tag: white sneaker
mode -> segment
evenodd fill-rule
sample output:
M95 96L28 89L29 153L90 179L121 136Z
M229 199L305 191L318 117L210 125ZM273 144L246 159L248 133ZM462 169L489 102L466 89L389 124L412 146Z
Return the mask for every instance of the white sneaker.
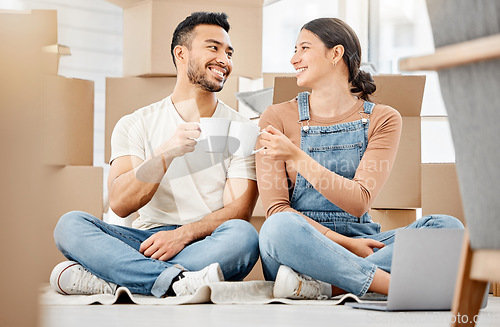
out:
M58 292L65 295L79 295L102 294L115 294L118 285L108 282L107 282L93 274L78 263L74 261L65 261L58 264L53 270L50 277L50 285Z
M224 277L221 269L219 263L213 263L199 271L189 272L183 272L182 274L184 277L177 281L173 283L172 287L177 296L184 296L193 294L202 286L217 282L224 281Z
M296 272L289 267L282 264L279 269L276 278L273 290L273 296L276 298L305 299L324 300L330 298L332 294L331 287L330 285L326 283Z

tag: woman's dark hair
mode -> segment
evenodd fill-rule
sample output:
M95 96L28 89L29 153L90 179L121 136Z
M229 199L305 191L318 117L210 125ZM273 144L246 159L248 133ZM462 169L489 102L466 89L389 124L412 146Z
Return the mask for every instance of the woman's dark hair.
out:
M179 45L190 47L192 39L192 32L195 27L202 24L209 25L214 25L222 27L226 32L229 32L230 26L227 20L228 16L224 13L206 12L194 12L178 25L175 30L173 34L171 45L171 53L175 67L176 65L175 57L173 51L176 46Z
M361 57L361 48L358 37L351 27L341 20L337 18L319 18L306 23L302 28L314 33L325 45L329 50L338 45L342 45L344 49L343 59L349 71L349 81L352 85L351 92L359 95L359 97L365 100L370 100L369 95L375 92L376 86L369 72L360 71Z

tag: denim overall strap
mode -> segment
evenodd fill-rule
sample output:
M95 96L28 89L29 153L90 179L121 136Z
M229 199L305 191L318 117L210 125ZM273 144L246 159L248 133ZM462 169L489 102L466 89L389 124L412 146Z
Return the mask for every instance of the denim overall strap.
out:
M375 104L371 102L365 101L363 106L364 110L364 114L365 113L369 115L371 114L375 105Z
M375 105L375 104L371 102L365 101L363 106L364 110L363 112L360 111L361 118L361 122L365 125L365 142L364 146L363 151L364 152L368 143L368 130L369 116L372 112ZM366 116L362 114L366 114L368 116Z
M299 94L297 98L299 110L299 121L306 121L310 119L309 110L309 92L303 92Z
M373 103L365 102L361 111L359 120L327 126L309 126L309 110L309 93L305 92L298 95L299 122L301 126L301 135L300 146L303 151L320 164L331 171L347 179L353 179L357 168L367 147L369 121L369 117L374 107ZM291 207L327 227L344 235L351 236L370 235L377 232L378 224L371 223L371 218L366 212L361 218L351 215L328 200L306 180L299 172L290 198ZM365 225L361 228L353 228L360 225ZM333 185L325 187L336 187Z

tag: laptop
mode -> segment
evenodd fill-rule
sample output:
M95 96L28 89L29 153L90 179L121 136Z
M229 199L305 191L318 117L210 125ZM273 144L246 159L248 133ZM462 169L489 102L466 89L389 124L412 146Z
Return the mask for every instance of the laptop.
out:
M437 311L442 310L447 311L451 309L459 267L464 235L464 230L440 229L401 229L396 231L390 281L389 293L386 302L380 303L346 303L346 305L359 309L364 309L384 311L411 311L416 310ZM486 306L489 290L488 286L483 299L482 308Z

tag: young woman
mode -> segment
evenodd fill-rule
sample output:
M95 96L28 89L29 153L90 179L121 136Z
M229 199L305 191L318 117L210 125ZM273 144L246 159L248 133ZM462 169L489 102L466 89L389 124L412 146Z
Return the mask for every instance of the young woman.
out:
M369 102L369 96L376 88L370 74L360 70L361 51L359 41L353 30L341 20L333 18L320 18L305 24L301 30L296 43L296 50L291 62L297 73L297 85L313 89L311 93L305 92L298 95L296 99L269 107L262 115L259 125L267 132L261 135L260 142L265 148L256 157L259 189L268 217L260 232L260 250L266 279L275 280L274 297L314 299L329 297L348 292L361 296L370 291L387 294L389 287L394 231L380 233L380 225L372 221L367 211L387 179L395 157L400 137L402 121L398 111L388 106ZM405 228L464 228L458 219L443 215L431 215L418 220Z

